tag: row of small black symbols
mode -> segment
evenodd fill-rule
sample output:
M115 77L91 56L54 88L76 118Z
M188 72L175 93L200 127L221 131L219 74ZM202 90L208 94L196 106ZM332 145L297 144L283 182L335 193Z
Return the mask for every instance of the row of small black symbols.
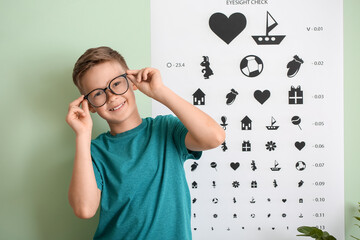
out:
M253 213L252 215L251 213L249 217L254 219L255 217L256 219L256 214ZM219 215L217 214L213 214L212 218L213 217L215 219L219 218ZM287 216L287 214L282 212L281 217L286 218ZM232 215L235 220L238 217L236 213L235 213ZM301 218L303 218L304 217L302 213L300 213L298 217ZM269 218L273 215L270 213L268 215L267 213L267 218ZM215 228L213 227L211 227L211 230L215 230ZM196 218L196 214L194 214L193 217ZM261 227L259 227L258 230L261 231ZM275 227L272 227L273 230L275 230ZM227 228L228 231L230 231L230 228ZM194 230L197 230L197 228L194 228ZM245 227L241 228L244 229L244 228Z
M246 76L251 78L256 77L261 74L264 68L264 64L261 58L255 55L248 55L241 60L240 65L240 69L242 73ZM287 75L290 78L294 77L299 71L301 66L304 62L301 58L296 55L295 55L291 61L287 64L286 68L288 68ZM210 76L214 75L213 71L210 67L209 57L207 56L203 56L203 60L200 64L203 68L201 71L203 74L204 79L209 79Z
M288 93L288 103L291 105L303 104L304 101L303 96L303 91L301 90L301 86L296 87L292 86L289 92ZM253 95L256 100L262 105L269 99L271 95L270 91L266 89L267 90L256 90ZM205 98L206 94L199 88L193 93L193 105L205 105ZM229 93L227 93L226 98L226 104L228 105L232 105L236 99L237 95L239 94L235 89L231 89Z
M232 14L228 17L222 13L218 12L211 15L209 19L209 26L212 31L221 39L228 44L233 40L246 28L247 22L246 16L239 12L237 12ZM278 24L269 12L267 12L266 19L266 35L256 35L252 36L257 45L279 45L286 35L269 35L270 31L272 31Z
M248 77L256 77L261 74L264 68L264 64L260 57L259 57L255 55L249 55L245 57L244 57L240 63L240 69L243 74ZM299 71L301 66L304 62L298 55L295 55L291 61L287 64L286 68L288 68L287 76L290 78L294 77ZM204 60L202 61L200 65L204 67L201 72L204 73L204 79L209 79L209 76L213 75L213 71L210 67L209 57L207 56L203 56Z
M262 231L262 229L266 229L267 228L257 227L258 232L259 231ZM214 228L215 227L211 227L209 228L213 231L219 230L218 229ZM227 230L225 231L231 231L230 227L229 227L225 229ZM270 229L275 231L276 229L276 227L270 227L272 228ZM196 231L199 229L196 227L194 227L193 230ZM234 218L237 218L237 216L238 215L234 214ZM241 227L242 230L246 229L244 228L246 227ZM289 230L289 226L287 226L286 229ZM301 213L299 217L303 215ZM240 228L236 228L237 230ZM222 230L224 230L223 228Z
M215 197L215 198L212 199L212 203L217 204L219 203L219 199ZM256 202L255 198L253 196L249 202L251 204L255 204ZM298 201L299 204L303 204L304 203L304 199L303 198L299 198ZM285 198L283 198L282 197L281 202L285 203L289 201ZM193 198L192 201L193 204L197 203L197 198ZM235 197L233 197L233 203L235 204L237 201ZM267 201L270 202L272 201L271 198L267 198ZM268 217L270 217L269 214Z
M251 218L256 218L256 214L253 213L248 216ZM285 213L283 213L282 212L281 217L285 218L289 216ZM213 214L213 218L217 219L218 217L219 219L219 215L217 214ZM273 215L270 213L269 212L266 216L268 217L266 218L269 218ZM232 215L235 220L238 216L237 214L236 214L234 214ZM300 213L298 217L301 218L303 218L304 217L302 213ZM196 214L193 214L193 217L196 218Z
M241 130L252 130L252 120L246 115L241 121ZM301 119L299 116L293 116L291 119L291 123L298 126L300 130L302 130L301 125L300 127ZM272 116L271 118L271 125L267 126L264 126L269 130L277 130L280 126L273 125L277 122L276 121ZM226 116L222 116L220 126L222 126L225 131L228 125ZM300 148L299 150L301 150Z
M301 171L305 170L306 166L305 162L302 161L298 161L295 166L299 171ZM278 168L279 164L275 159L274 161L274 166L270 168L272 172L273 171L280 171L281 169L281 167L279 167ZM240 166L240 163L238 162L232 162L231 161L230 166L235 172ZM250 166L250 167L252 171L256 171L257 169L257 168L255 160L252 160ZM195 171L197 168L199 164L196 162L194 162L191 166L191 171ZM211 162L209 166L217 171L217 163L215 162ZM302 143L306 144L303 142L296 142L299 143L303 146L304 145L300 143Z
M295 166L298 171L304 171L306 168L306 164L302 161L298 161ZM256 180L252 180L250 184L250 188L258 188L258 183ZM270 167L271 171L279 171L282 169L276 164L278 164L275 160L275 164L274 167ZM236 180L235 180L231 183L233 188L239 188L240 186L240 182ZM275 178L272 183L273 187L276 188L280 185L279 184L277 180ZM191 187L192 185L192 189L198 189L198 183L195 181L193 181ZM297 185L299 187L297 188L301 188L304 184L304 180L300 180ZM216 181L211 181L211 186L214 188L218 187L217 186Z

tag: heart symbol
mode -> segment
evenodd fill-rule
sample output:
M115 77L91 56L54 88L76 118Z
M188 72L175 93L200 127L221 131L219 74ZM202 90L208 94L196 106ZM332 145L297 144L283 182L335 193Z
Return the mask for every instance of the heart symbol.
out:
M296 141L298 142L295 142L295 146L300 152L305 146L305 142L304 141L300 142Z
M270 97L270 91L268 90L260 91L262 90L257 90L254 92L254 96L257 101L262 104Z
M287 200L288 199L283 199L281 200L285 203Z
M240 165L240 163L238 162L234 163L233 161L230 165L233 170L236 170Z
M209 25L212 31L220 38L225 42L228 44L235 38L245 29L247 21L245 16L241 13L237 12L238 13L233 13L229 18L225 15L222 13L217 12L219 13L215 13L210 17L209 21Z

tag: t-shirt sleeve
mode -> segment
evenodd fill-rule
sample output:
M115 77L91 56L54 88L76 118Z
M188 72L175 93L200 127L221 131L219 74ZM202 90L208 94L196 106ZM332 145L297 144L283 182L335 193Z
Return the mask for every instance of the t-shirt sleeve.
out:
M171 129L172 129L173 138L175 145L176 143L177 148L182 156L182 158L183 162L189 159L193 159L197 160L201 157L202 153L202 151L192 151L186 148L185 142L185 138L188 131L186 128L178 118L173 116L174 115L169 115L167 116L166 116L169 123Z

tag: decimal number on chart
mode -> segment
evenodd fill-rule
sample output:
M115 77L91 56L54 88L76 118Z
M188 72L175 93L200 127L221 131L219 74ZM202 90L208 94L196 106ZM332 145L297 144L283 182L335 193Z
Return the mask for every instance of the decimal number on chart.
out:
M315 227L321 230L325 230L326 229L325 225L316 225Z
M321 162L318 163L313 164L313 166L317 168L321 168L325 167L325 163Z
M325 148L325 144L320 143L318 143L312 146L315 148L318 149L324 149Z
M324 31L324 27L320 26L316 26L312 27L313 26L309 26L305 28L308 30L306 31L310 31L319 32Z
M312 184L317 187L321 187L325 186L326 183L323 181L316 181Z
M313 200L314 202L319 203L326 202L326 198L324 197L315 197Z
M169 68L183 68L185 67L185 63L181 62L168 62L167 64L166 62L166 67Z
M325 99L325 94L314 94L312 97L317 100L320 100Z
M315 126L320 127L325 126L325 122L323 121L317 121L312 124Z
M325 62L323 61L319 61L321 60L312 62L313 65L318 66L324 66L325 64Z
M320 218L325 217L325 213L315 213L313 216L317 218Z

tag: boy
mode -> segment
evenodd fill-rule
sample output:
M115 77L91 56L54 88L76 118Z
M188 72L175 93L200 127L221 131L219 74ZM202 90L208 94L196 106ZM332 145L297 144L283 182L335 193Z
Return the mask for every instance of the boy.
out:
M74 66L73 81L83 95L70 104L66 120L76 134L76 148L72 178L69 189L69 201L76 215L81 218L93 218L100 204L100 220L94 239L115 239L182 240L191 239L190 216L190 196L182 163L187 159L199 159L202 151L219 146L225 140L225 134L221 126L206 114L177 95L163 84L158 70L151 68L136 70L129 70L125 61L119 53L106 46L87 50L78 60ZM168 107L178 118L168 115L142 119L138 112L134 93L137 89ZM95 140L91 140L92 122L89 112L96 113L108 122L110 131L99 135Z

